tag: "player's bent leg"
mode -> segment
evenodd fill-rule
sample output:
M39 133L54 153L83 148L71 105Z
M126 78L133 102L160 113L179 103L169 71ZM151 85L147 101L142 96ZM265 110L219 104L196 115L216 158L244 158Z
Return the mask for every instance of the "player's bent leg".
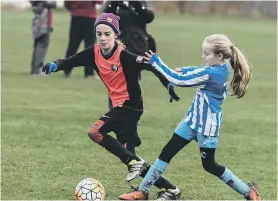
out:
M162 174L165 170L168 164L175 155L185 146L191 141L187 140L180 136L174 133L174 134L169 141L165 146L162 151L157 161L159 161L154 164L154 169L152 170L156 171L156 167L157 166L159 172ZM157 184L155 185L160 188L165 188L166 190L159 192L158 197L159 200L176 200L180 198L181 193L179 189L163 178L159 176L156 174L154 174L158 176L156 179L153 178L153 184ZM140 190L144 191L146 192L148 187L142 187L140 184ZM150 165L146 166L144 173L143 170L144 175L146 175L147 169L150 169ZM154 173L149 173L149 177L153 177L153 174ZM147 176L143 178L145 179L142 181L147 180L148 175ZM127 196L131 194L125 194Z
M185 146L191 141L185 139L174 133L174 134L167 144L166 144L161 153L159 158L160 158L164 161L168 162L169 163L172 158ZM136 160L132 161L128 164L129 172L129 173L126 180L129 181L131 181L140 176L141 174L148 165L142 158L140 161Z
M215 153L215 149L213 148L200 148L201 156L203 167L207 172L216 176L222 180L223 181L230 187L234 190L242 195L248 200L261 200L258 190L255 184L253 183L246 183L244 182L240 179L230 170L226 167L219 165L215 160L215 156L214 158Z
M105 122L101 120L97 120L91 127L88 132L88 137L93 141L99 144L103 139L103 134L100 133L100 129L105 123Z
M120 159L124 164L128 165L131 161L136 160L141 160L137 156L126 150L120 142L111 136L107 134L111 129L111 124L108 122L103 121L105 120L97 120L89 130L88 135L90 139L106 149L108 151Z
M176 185L174 185L169 181L163 177L161 176L153 185L160 189L164 189L157 194L157 198L160 200L177 200L180 198L181 194L181 192ZM139 171L141 172L139 176L144 178L151 166L148 163L144 162L143 166L144 166L143 170L140 168L138 164L141 162L135 162L135 163L138 167ZM136 178L138 177L138 173L136 176L137 177L133 176L133 178ZM132 177L130 173L129 174L129 178ZM135 174L134 172L133 174Z
M135 155L135 147L138 147L141 143L141 141L138 135L135 131L131 129L127 129L123 132L119 131L115 132L118 141L130 152ZM129 162L127 165L128 170L129 172L126 179L128 182L133 180L141 175L142 172L145 168L146 164L144 160L138 157Z
M205 171L218 177L219 177L224 174L225 169L226 168L218 164L215 160L215 149L213 148L200 148L200 156L201 154L202 165Z

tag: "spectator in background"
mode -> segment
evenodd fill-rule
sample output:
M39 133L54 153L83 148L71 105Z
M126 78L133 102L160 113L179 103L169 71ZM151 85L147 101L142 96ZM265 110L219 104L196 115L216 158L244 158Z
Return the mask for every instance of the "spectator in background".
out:
M64 6L70 11L71 15L71 20L69 38L68 48L66 54L66 58L76 54L82 40L84 40L85 48L87 48L95 44L95 40L94 25L97 17L96 4L103 4L103 0L99 0L95 1L64 1ZM99 78L97 74L96 74L91 66L85 66L84 71L84 77L87 78L92 77ZM72 68L66 68L64 72L65 77L70 77L72 70Z
M50 41L50 34L53 30L52 26L53 24L53 13L52 9L56 7L56 2L54 1L49 2L45 1L30 1L34 15L32 22L32 37L34 42L34 46L31 67L31 74L34 76L46 76L44 75L46 74L41 71Z
M146 29L146 25L154 20L154 13L149 4L148 1L107 1L102 12L113 13L120 17L120 29L121 33L119 39L124 43L126 47L129 51L139 55L142 55L150 49L154 52L156 52L156 46L154 38L148 34ZM111 110L112 104L111 106L111 101L109 98L109 107ZM141 75L139 72L139 80L141 79Z

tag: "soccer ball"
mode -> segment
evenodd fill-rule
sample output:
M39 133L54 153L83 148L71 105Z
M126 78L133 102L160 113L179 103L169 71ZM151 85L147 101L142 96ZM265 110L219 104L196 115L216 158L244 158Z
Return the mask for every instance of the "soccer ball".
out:
M104 200L105 195L105 191L103 186L98 180L91 178L87 178L78 183L78 185L77 185L74 193L75 199L75 200L88 201L99 201Z

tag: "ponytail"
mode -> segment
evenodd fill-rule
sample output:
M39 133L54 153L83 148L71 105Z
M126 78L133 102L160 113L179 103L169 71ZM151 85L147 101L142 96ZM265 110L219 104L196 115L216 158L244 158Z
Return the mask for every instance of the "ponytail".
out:
M233 92L232 96L239 98L243 97L245 95L248 84L251 78L251 71L249 67L248 62L245 57L242 53L237 47L231 46L232 53L231 56L230 61L232 69L233 67L234 73L232 80L230 84L231 87Z

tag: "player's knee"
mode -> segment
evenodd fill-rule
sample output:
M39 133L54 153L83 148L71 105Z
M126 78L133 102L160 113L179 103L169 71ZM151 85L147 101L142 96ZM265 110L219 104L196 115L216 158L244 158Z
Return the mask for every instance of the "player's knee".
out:
M211 173L212 174L214 166L212 162L203 162L202 165L203 165L203 169L209 173Z
M88 135L89 138L93 141L99 144L102 140L103 139L103 135L102 135L99 133L93 133L89 132Z
M211 174L212 174L218 177L222 175L224 173L225 169L226 168L220 165L214 161L208 161L204 160L206 161L202 161L202 163L204 170Z
M216 171L217 167L215 160L209 159L202 159L202 163L204 170L208 172L209 173L214 175L217 170Z
M99 120L98 121L94 123L91 127L88 132L88 137L93 141L99 144L103 139L104 135L103 137L103 134L101 134L100 129L104 123L103 121Z

